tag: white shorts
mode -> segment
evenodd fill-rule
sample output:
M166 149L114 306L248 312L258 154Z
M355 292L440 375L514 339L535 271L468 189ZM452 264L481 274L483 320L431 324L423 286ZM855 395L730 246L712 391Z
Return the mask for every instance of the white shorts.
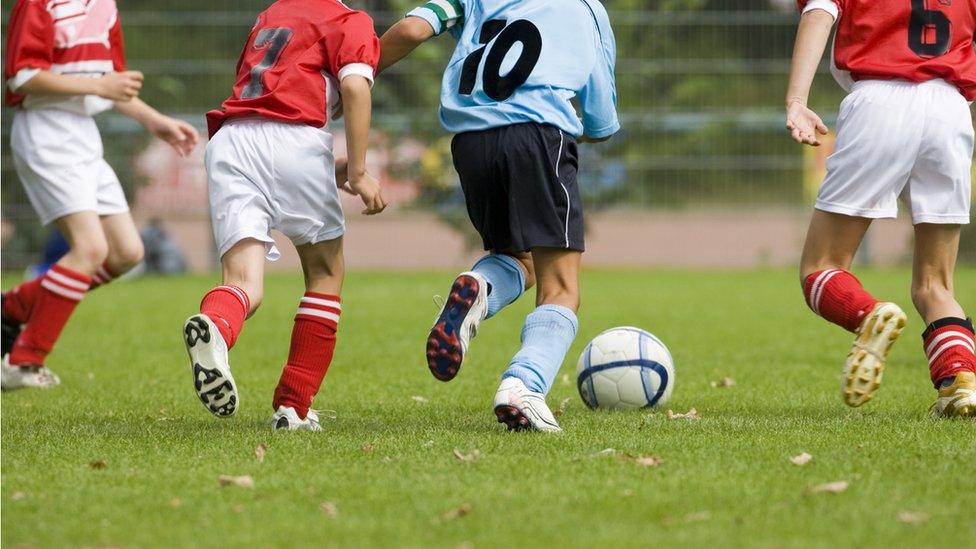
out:
M897 214L898 197L911 209L913 223L965 224L970 222L971 172L974 141L974 131L968 103L955 87L942 80L914 83L898 80L867 80L857 82L842 103L837 124L836 151L827 159L827 175L819 191L816 208L825 211L866 218L894 218Z
M284 123L258 118L246 118L227 121L207 144L205 160L208 175L212 225L220 258L240 240L252 238L266 243L268 260L276 260L280 255L270 234L271 229L279 230L296 245L332 240L344 234L345 224L335 180L332 134L324 130L301 124Z
M14 116L11 133L11 149L16 172L34 209L45 225L66 215L83 211L93 211L100 215L127 213L129 209L117 175L104 159L102 143L98 129L93 119L89 116L58 109L19 109Z

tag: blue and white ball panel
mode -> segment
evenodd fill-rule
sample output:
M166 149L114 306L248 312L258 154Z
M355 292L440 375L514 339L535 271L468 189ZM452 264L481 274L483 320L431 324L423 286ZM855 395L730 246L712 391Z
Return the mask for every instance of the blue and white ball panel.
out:
M673 389L674 377L673 363L669 351L659 339L646 331L630 327L620 327L605 331L592 340L584 350L577 364L578 388L582 399L590 408L634 409L664 404L669 400Z

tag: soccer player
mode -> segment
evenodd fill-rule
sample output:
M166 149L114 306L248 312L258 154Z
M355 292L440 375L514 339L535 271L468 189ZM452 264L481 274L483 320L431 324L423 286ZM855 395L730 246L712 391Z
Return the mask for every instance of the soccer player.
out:
M537 283L536 308L526 319L521 335L522 347L508 365L494 399L495 416L510 429L561 430L544 399L578 330L579 285L578 274L583 242L583 219L577 177L577 141L604 141L619 130L614 79L615 45L606 10L595 0L550 1L432 0L409 13L381 37L381 70L401 60L421 43L448 30L457 44L442 81L440 119L446 130L453 133L452 152L470 218L489 253L456 278L426 343L429 369L438 380L449 381L456 376L481 321L491 318ZM583 121L570 101L577 96Z
M44 363L76 306L88 292L133 268L143 257L143 247L116 174L104 159L100 135L92 116L111 108L140 122L149 132L173 146L182 155L187 155L198 142L198 133L190 124L162 115L138 98L144 75L126 69L121 25L114 0L102 0L98 2L17 0L10 15L5 56L6 105L16 107L11 132L11 146L14 166L29 199L43 224L54 224L64 235L71 249L43 276L21 284L2 295L2 389L7 390L28 387L49 388L59 384L59 379Z
M203 404L217 417L231 417L240 405L238 391L228 363L228 351L233 347L246 320L262 303L264 259L275 260L279 255L269 231L277 228L295 244L303 268L306 290L297 307L288 358L273 397L272 429L321 430L318 415L310 407L331 362L341 310L340 296L344 273L342 245L345 225L336 182L361 197L368 215L379 213L386 207L378 182L365 171L371 112L371 88L380 48L369 15L349 8L338 0L278 0L258 16L241 54L232 95L207 116L211 139L206 152L213 229L223 271L223 282L204 295L199 313L188 318L183 329L196 391ZM330 112L337 109L341 92L349 162L333 159L333 137L326 127Z
M807 105L809 90L832 27L837 24L831 67L838 82L851 93L841 103L835 151L827 161L827 175L820 189L801 260L801 277L807 303L816 314L857 334L845 366L842 396L847 405L858 406L870 400L880 383L888 351L905 325L906 317L897 304L877 301L849 271L856 251L873 218L895 218L898 198L911 210L915 231L912 301L927 325L922 337L932 381L939 394L930 412L937 417L976 416L976 365L973 324L954 297L952 281L962 225L970 221L973 128L968 102L976 98L976 54L973 47L976 12L971 1L955 0L799 0L800 18L787 97L787 128L796 142L817 146L828 128Z

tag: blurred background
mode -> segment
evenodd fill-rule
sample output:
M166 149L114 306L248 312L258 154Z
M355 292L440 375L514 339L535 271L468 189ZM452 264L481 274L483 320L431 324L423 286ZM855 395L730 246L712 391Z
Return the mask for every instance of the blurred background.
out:
M606 0L618 49L617 80L622 131L608 143L582 146L580 179L587 208L587 266L757 267L789 265L796 261L830 142L819 149L801 148L789 140L783 126L783 100L797 18L793 0ZM479 253L479 241L469 226L449 153L450 138L436 122L441 73L454 44L446 34L421 48L414 56L380 76L374 89L374 119L369 170L381 178L393 207L381 216L364 219L354 198L347 197L347 261L351 267L415 269L464 266ZM244 0L119 0L129 67L147 74L141 97L161 111L189 120L205 134L204 112L219 106L231 89L237 57L257 13L271 2ZM215 268L201 144L190 159L180 158L130 120L111 112L98 116L108 161L117 170L149 248L148 269L161 272L200 271ZM25 269L57 251L58 240L39 224L14 173L9 150L9 130L13 112L5 107L2 113L2 269ZM875 224L861 252L860 261L878 265L902 264L910 254L911 228L907 218ZM812 93L811 104L832 127L843 92L829 75L825 61ZM370 12L380 34L415 4L408 1L350 0L348 5ZM964 236L963 260L976 262L976 230ZM291 269L298 265L290 246L282 247L290 252L272 268ZM333 126L339 155L344 153L341 121ZM4 7L4 34L11 2Z

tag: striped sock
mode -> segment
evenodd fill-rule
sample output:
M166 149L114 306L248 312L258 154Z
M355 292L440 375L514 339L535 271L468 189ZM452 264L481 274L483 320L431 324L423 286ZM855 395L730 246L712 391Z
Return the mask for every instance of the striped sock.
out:
M250 302L247 293L239 287L230 285L221 285L210 290L201 301L200 312L206 315L215 323L229 350L233 347L243 327L244 322L250 310Z
M279 406L293 407L300 418L305 418L331 363L336 343L336 335L341 309L340 296L306 292L300 303L295 317L288 360L284 367L273 397L273 409L277 410Z
M87 276L56 263L40 280L32 310L25 327L16 341L10 355L10 364L25 365L41 365L50 352L78 303L82 300L91 283L91 279Z
M807 277L804 286L804 293L807 303L812 310L823 318L852 332L856 331L862 320L874 307L879 302L866 291L854 275L846 271L838 269L827 269L813 273Z
M89 291L93 290L110 282L118 276L109 269L107 261L96 271L96 272L92 277L92 283Z
M931 379L936 388L940 387L943 381L951 379L960 372L968 371L976 373L976 342L974 336L974 327L971 319L947 317L937 320L930 324L922 335L924 349L929 362Z
M21 324L26 323L29 318L38 294L43 276L26 282L24 282L5 293L3 301L2 314L5 319Z

